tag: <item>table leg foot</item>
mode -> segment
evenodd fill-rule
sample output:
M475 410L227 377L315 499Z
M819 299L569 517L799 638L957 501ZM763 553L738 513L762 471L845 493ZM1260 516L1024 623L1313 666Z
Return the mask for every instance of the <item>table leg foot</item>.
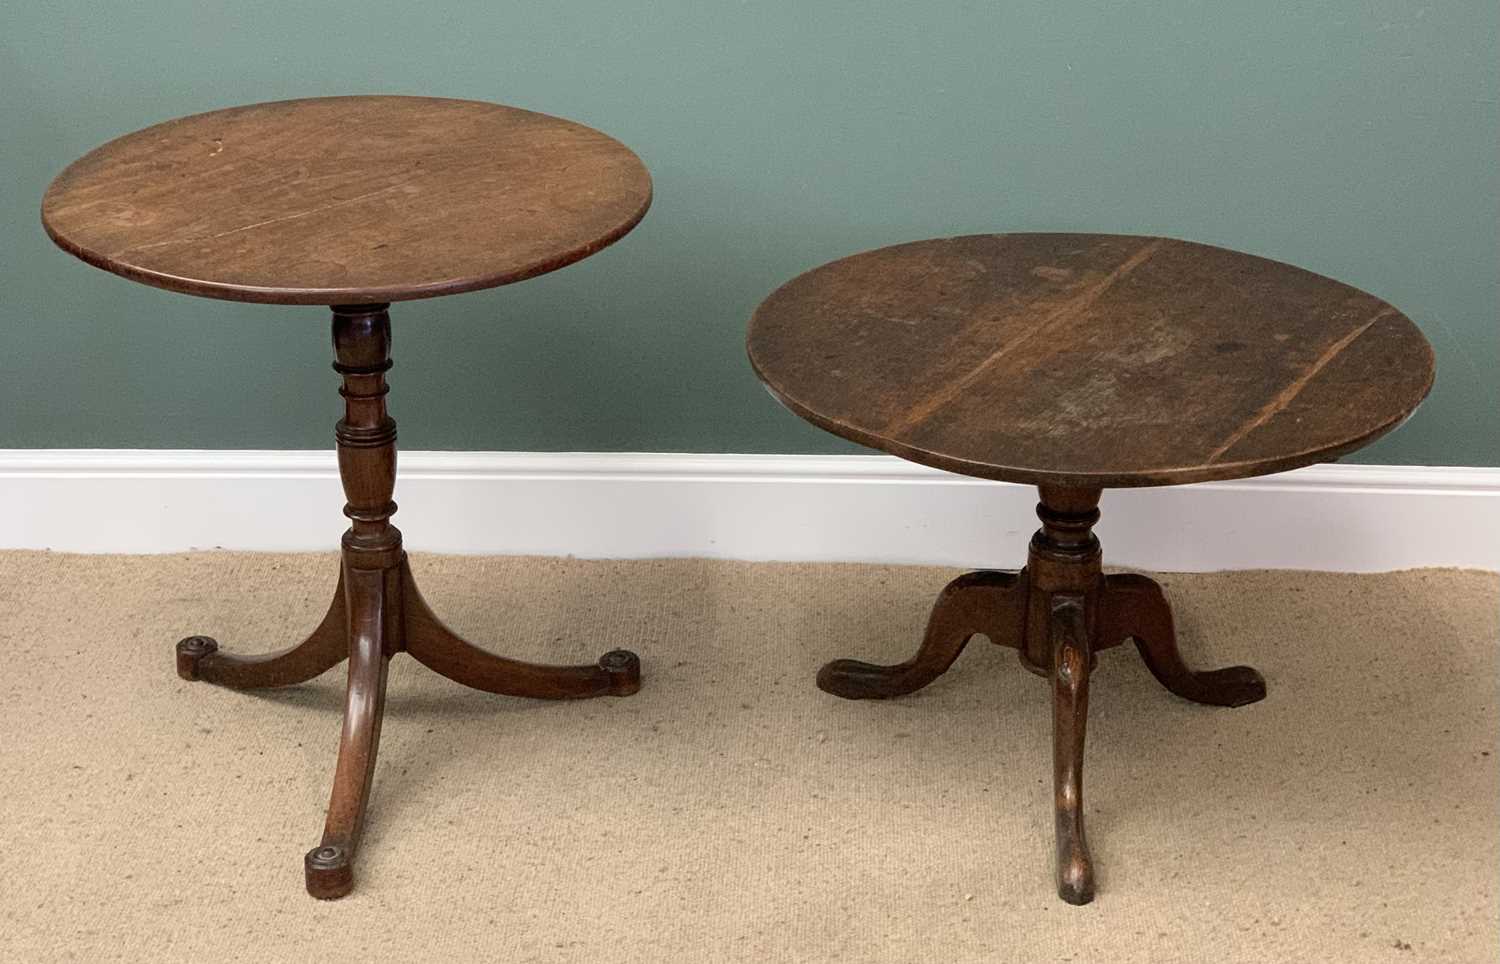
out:
M401 570L406 618L405 648L415 659L439 674L468 687L497 694L544 699L572 699L602 696L628 696L640 690L640 657L628 650L616 649L605 653L595 664L564 666L538 664L502 657L475 646L445 627L420 595L407 563L403 560Z
M341 575L334 599L319 626L299 644L273 653L250 656L236 656L220 651L217 641L207 636L189 636L176 644L176 670L181 679L208 682L236 689L268 688L297 684L314 678L341 662L347 655L343 580Z
M994 571L967 572L950 582L942 591L931 612L924 637L916 653L904 663L892 665L873 664L850 659L835 660L822 667L817 676L817 686L826 692L847 699L881 699L913 693L932 682L949 668L974 634L982 632L1001 645L1020 646L1024 630L1026 587L1020 574Z
M329 900L341 898L351 892L353 886L352 855L341 847L320 845L307 852L304 859L305 880L307 892L319 900Z
M1058 896L1074 906L1090 903L1094 896L1093 869L1085 835L1082 796L1082 771L1088 703L1088 686L1091 660L1083 597L1060 595L1052 597L1051 630L1053 648L1055 825Z
M1106 579L1102 610L1104 626L1111 639L1133 638L1143 660L1155 678L1174 695L1200 704L1236 707L1258 702L1266 696L1266 684L1260 673L1249 666L1235 666L1209 671L1194 671L1187 666L1177 646L1170 607L1159 584L1145 576L1137 574L1110 574Z

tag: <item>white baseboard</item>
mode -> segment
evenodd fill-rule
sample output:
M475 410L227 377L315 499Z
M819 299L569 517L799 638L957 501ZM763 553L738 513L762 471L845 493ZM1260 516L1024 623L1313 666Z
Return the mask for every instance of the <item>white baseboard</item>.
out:
M1019 565L1035 523L1033 488L957 477L884 456L403 452L396 494L399 524L414 551L626 557L695 556L758 560L862 561L1005 567ZM1323 465L1254 480L1106 492L1099 531L1110 563L1164 570L1196 571L1259 567L1375 571L1421 566L1500 568L1500 469ZM334 453L289 451L0 450L0 547L145 553L207 548L294 551L335 548L344 526Z

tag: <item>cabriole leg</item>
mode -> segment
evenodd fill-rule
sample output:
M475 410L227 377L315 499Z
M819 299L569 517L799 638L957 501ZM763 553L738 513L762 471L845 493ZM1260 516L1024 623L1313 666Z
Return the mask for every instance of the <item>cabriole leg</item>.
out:
M1082 774L1088 702L1088 688L1091 658L1083 598L1077 596L1061 595L1054 597L1051 612L1051 634L1054 651L1052 679L1054 703L1053 747L1054 769L1056 870L1058 895L1069 904L1079 905L1091 902L1094 896L1093 870L1085 836L1082 795Z
M916 653L902 664L880 665L849 659L836 660L823 666L817 677L817 685L826 692L848 699L880 699L909 694L929 684L949 668L973 634L985 633L997 644L1017 647L1021 644L1027 597L1025 582L1016 572L980 571L959 576L943 589L933 607L923 639Z
M1266 696L1266 684L1260 673L1249 666L1234 666L1208 671L1194 671L1187 666L1178 649L1170 606L1159 584L1144 575L1126 573L1107 576L1101 611L1101 633L1114 642L1132 637L1142 658L1155 678L1174 695L1201 704L1235 707L1257 702Z

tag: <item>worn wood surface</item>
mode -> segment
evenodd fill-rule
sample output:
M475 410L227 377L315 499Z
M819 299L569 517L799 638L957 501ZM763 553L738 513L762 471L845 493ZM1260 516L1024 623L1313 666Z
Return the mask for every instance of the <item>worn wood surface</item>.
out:
M184 293L241 301L325 305L398 301L486 288L521 280L576 262L621 237L642 218L651 200L651 177L634 153L601 132L556 117L483 102L415 97L359 96L273 102L206 113L166 122L109 142L70 165L49 186L42 205L43 226L61 247L91 264L137 281Z
M1292 266L1215 247L1161 238L1110 235L1005 234L920 241L858 254L809 271L775 291L756 311L749 325L748 352L756 373L789 409L830 432L920 463L972 476L1027 483L1095 487L1159 485L1265 474L1325 460L1358 448L1397 426L1425 398L1435 374L1432 350L1418 328L1396 309L1370 294Z
M1083 807L1083 763L1090 680L1098 654L1131 639L1154 676L1170 693L1200 704L1235 707L1257 702L1267 694L1263 677L1247 665L1198 672L1189 668L1178 649L1170 608L1160 586L1146 576L1132 573L1103 574L1101 545L1092 530L1099 520L1100 489L1042 487L1037 512L1042 524L1031 540L1026 567L1019 573L984 571L963 574L945 586L932 610L924 637L913 656L898 665L871 664L851 659L837 659L822 667L816 681L822 690L847 699L884 699L916 692L947 671L971 637L982 633L994 644L1015 648L1025 669L1051 680L1053 693L1054 812L1057 892L1066 903L1086 904L1095 896L1094 864L1088 848Z

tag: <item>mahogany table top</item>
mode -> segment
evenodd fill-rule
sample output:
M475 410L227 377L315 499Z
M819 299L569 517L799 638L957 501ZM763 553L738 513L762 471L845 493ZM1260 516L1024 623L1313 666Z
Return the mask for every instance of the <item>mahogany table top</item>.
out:
M651 201L651 180L640 160L620 143L593 129L555 117L485 102L396 96L357 96L283 101L222 110L169 121L111 141L71 164L50 184L41 207L44 227L57 244L90 264L146 284L195 295L249 302L326 305L386 302L451 294L519 281L578 261L622 237L642 218Z
M1160 485L1260 475L1331 459L1366 444L1400 424L1428 394L1434 375L1433 351L1418 328L1394 307L1359 290L1293 266L1216 247L1162 238L1082 234L999 234L928 240L865 252L818 267L788 282L760 305L749 324L748 349L753 369L790 410L833 434L918 462L965 475L1031 484L1096 487Z

